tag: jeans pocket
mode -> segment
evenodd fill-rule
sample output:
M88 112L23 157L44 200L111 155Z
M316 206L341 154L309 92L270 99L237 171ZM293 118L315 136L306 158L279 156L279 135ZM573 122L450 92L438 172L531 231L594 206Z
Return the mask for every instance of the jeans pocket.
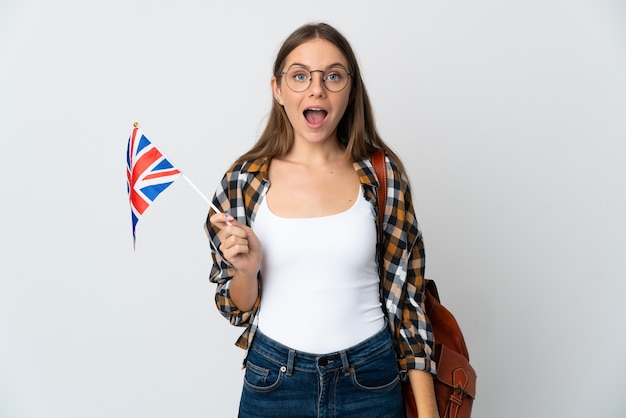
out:
M400 375L395 355L391 348L358 365L353 366L352 375L352 383L358 388L364 391L375 392L382 392L390 390L399 385L400 381Z
M244 376L244 385L249 389L256 392L269 392L278 388L283 380L285 369L284 367L265 357L256 353L253 356L252 353L246 361L246 370Z

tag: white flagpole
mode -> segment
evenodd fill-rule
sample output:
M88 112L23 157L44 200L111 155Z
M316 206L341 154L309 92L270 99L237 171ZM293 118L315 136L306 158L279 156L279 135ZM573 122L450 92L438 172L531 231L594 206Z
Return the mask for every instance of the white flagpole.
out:
M200 191L198 187L193 184L189 178L183 173L181 171L181 175L196 192L205 200L216 213L220 213L219 209Z
M219 209L199 190L183 172L181 172L181 175L196 192L205 200L216 213L221 213ZM232 223L228 221L225 223L232 226ZM213 245L212 240L211 243Z

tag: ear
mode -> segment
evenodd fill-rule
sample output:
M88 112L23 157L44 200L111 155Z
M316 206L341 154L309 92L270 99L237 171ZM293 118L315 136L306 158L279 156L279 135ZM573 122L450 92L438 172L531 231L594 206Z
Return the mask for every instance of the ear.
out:
M282 105L282 91L279 85L276 77L274 75L271 80L271 85L274 98L279 105Z

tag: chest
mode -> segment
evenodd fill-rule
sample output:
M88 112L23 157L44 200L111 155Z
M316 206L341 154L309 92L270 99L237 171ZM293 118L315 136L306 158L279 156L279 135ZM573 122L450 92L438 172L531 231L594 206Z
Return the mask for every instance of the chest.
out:
M269 177L270 185L266 197L269 208L276 215L288 218L308 218L334 215L345 211L353 206L360 192L360 183L357 175L351 166L328 169L310 169L299 167L284 167L277 164L277 167L270 166Z

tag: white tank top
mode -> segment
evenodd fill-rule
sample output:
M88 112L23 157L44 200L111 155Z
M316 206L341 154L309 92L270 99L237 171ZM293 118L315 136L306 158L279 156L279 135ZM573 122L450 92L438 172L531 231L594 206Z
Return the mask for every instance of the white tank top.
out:
M252 227L263 246L262 291L258 327L265 335L293 349L316 354L330 353L351 347L380 331L384 326L384 315L381 307L376 255L377 234L374 208L364 197L361 189L354 205L344 212L329 216L310 218L283 218L272 213L263 197Z

